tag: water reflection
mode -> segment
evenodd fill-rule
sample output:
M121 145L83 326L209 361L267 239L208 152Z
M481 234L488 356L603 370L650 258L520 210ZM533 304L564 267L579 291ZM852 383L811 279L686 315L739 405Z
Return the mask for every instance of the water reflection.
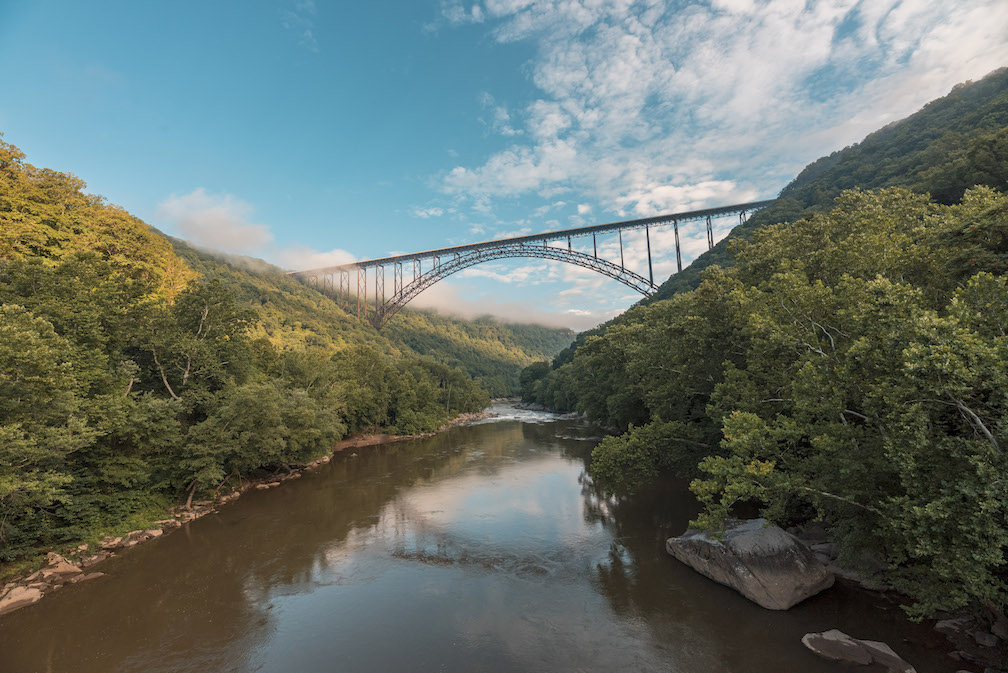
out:
M832 592L785 613L769 613L700 577L663 553L664 538L680 532L697 507L681 483L660 483L632 498L602 499L585 470L598 431L575 420L559 421L538 412L510 412L511 417L453 430L436 437L360 450L360 456L340 455L324 469L267 492L252 492L220 512L127 553L102 569L111 576L61 590L35 606L0 617L0 671L426 671L426 670L542 671L542 670L839 671L804 651L798 640L806 630L848 626L853 634L888 640L898 651L907 652L900 639L920 634L864 597ZM909 657L923 673L932 669L920 658Z

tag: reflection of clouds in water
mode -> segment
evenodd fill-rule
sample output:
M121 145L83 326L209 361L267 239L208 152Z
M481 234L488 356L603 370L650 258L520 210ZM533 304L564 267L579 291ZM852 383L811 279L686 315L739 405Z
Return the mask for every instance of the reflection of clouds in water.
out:
M575 541L598 534L599 530L585 524L580 494L566 486L576 478L582 467L558 456L553 455L503 466L490 477L478 472L460 475L450 480L431 483L409 491L388 505L383 515L399 525L393 529L397 535L403 535L404 527L412 532L437 531L472 540L478 544L503 543L526 545L531 541Z

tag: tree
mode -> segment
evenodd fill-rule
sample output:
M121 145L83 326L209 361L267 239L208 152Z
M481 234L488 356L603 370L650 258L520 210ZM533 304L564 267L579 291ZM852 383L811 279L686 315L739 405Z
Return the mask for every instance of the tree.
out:
M79 386L71 362L67 359L68 345L46 320L33 316L24 306L0 305L0 542L0 555L8 561L33 540L37 529L48 517L48 508L64 497L64 488L70 480L66 470L67 455L88 445L95 435L80 414Z

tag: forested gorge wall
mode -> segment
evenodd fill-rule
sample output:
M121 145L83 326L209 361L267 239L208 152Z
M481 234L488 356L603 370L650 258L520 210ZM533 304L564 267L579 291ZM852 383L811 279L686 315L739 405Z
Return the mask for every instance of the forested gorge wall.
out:
M435 430L456 414L484 409L489 395L515 392L520 366L555 353L572 337L569 331L482 321L478 324L405 311L386 335L344 313L334 302L261 262L231 263L169 240L119 208L83 192L85 184L73 175L33 167L16 147L0 141L0 563L23 559L44 549L66 547L139 513L163 511L170 504L228 487L255 473L305 463L323 454L345 434L371 429L406 434Z
M766 517L783 524L822 517L849 566L885 564L887 579L915 600L914 615L968 605L1008 605L1008 482L1008 276L1008 71L1002 70L975 84L963 85L912 117L869 136L863 143L815 163L782 193L781 201L720 246L717 263L665 284L665 299L637 306L592 335L584 335L550 367L540 363L524 370L523 396L556 409L578 410L624 434L604 440L593 453L593 475L615 493L623 493L655 475L669 472L694 478L691 487L706 508L695 525L716 528L742 503L759 506Z

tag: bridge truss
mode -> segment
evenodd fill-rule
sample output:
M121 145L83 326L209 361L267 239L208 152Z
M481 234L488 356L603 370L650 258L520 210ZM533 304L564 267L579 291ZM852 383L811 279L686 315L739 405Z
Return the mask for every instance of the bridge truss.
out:
M344 265L289 272L310 286L335 299L339 305L349 312L355 309L359 318L369 320L378 330L410 301L433 284L463 269L485 262L508 258L538 258L571 263L605 275L646 296L658 288L654 281L650 240L650 229L671 225L674 229L678 272L683 269L678 226L688 221L706 220L708 248L714 245L712 218L738 214L740 224L748 214L768 206L773 200L755 202L536 234L362 261ZM648 277L625 267L622 235L624 231L644 229L648 260ZM598 257L597 235L614 232L619 236L620 264ZM573 249L572 239L592 237L593 255ZM373 279L373 302L369 302L368 277L371 268ZM392 287L386 288L386 268L392 269ZM566 239L566 247L549 244ZM411 268L404 276L404 265Z

